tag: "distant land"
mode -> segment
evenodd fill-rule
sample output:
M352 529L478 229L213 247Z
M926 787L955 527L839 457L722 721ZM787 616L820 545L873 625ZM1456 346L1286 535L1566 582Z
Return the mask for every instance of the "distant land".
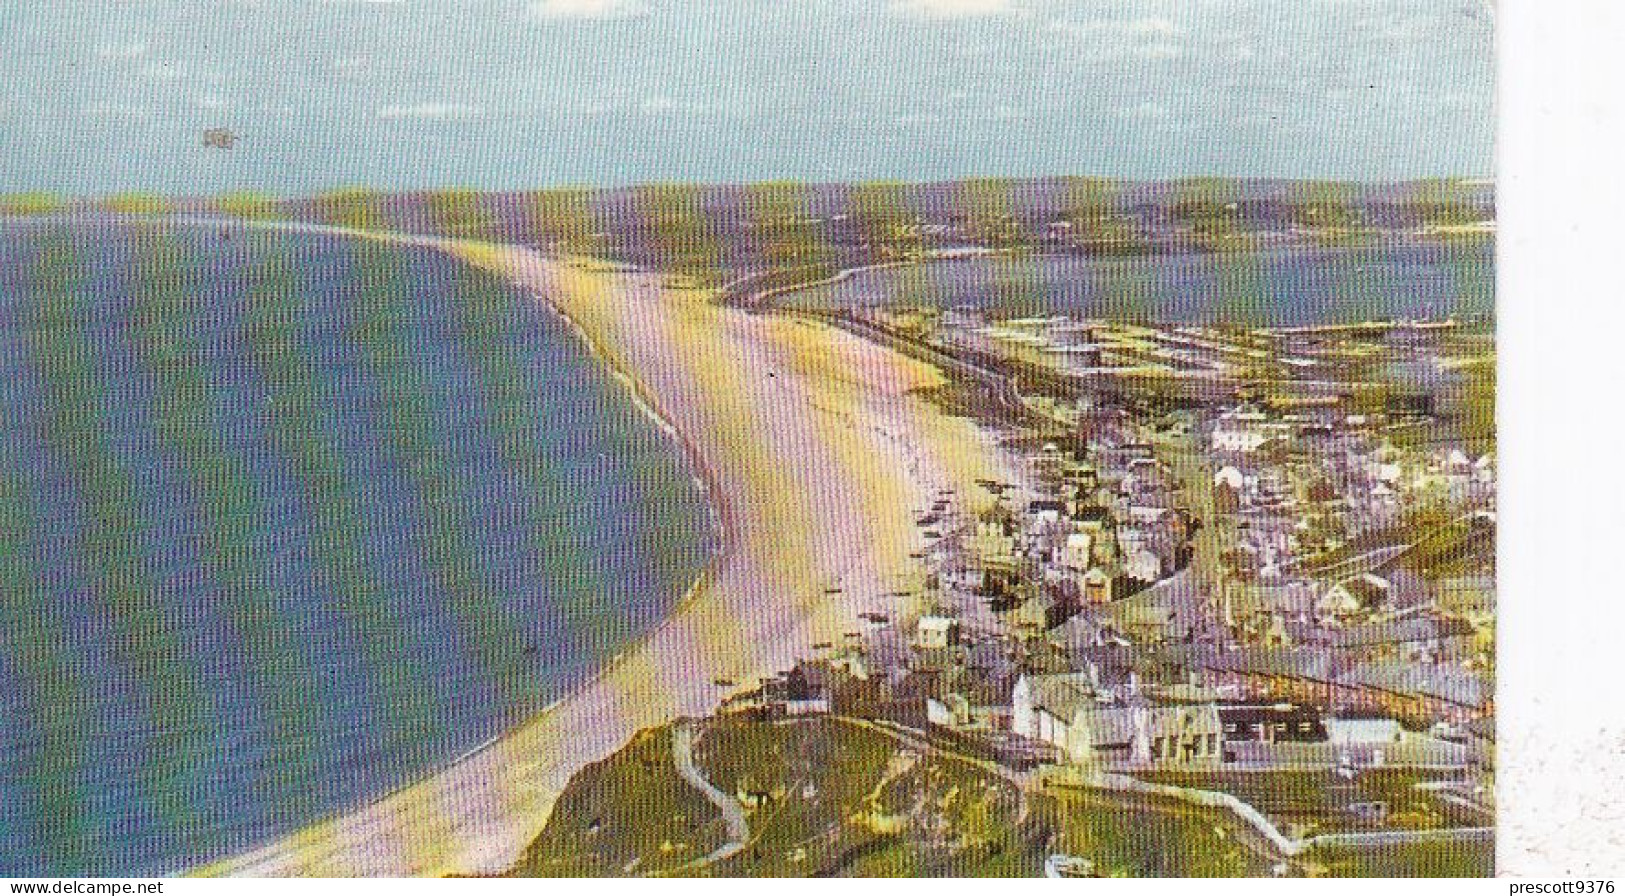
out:
M1460 242L1492 239L1496 192L1490 179L1448 178L1385 183L1206 178L1137 182L1081 177L1036 179L988 178L929 183L805 184L781 181L746 185L655 184L621 188L572 187L495 193L456 189L393 194L356 187L297 199L244 193L215 197L171 199L141 193L76 200L39 193L0 195L0 216L51 213L223 214L518 243L570 254L587 255L680 275L696 283L747 292L817 280L846 268L974 251L1104 256L1247 251L1270 247L1365 246L1402 241Z

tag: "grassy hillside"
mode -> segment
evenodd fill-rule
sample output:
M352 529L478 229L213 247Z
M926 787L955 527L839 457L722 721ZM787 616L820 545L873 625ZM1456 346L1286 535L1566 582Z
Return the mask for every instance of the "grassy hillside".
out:
M725 876L916 875L1030 876L1040 871L1047 832L1023 821L1020 795L1016 787L969 765L906 748L882 734L827 719L774 724L723 719L701 725L695 749L697 767L722 791L745 796L751 837L744 850L712 864L695 861L724 843L726 835L719 813L677 775L672 762L670 729L647 732L620 753L583 771L571 782L545 830L513 873L556 875L692 874Z
M1268 876L1279 857L1259 854L1259 845L1227 812L1160 798L1067 787L1032 792L961 759L869 727L829 717L769 723L724 717L698 723L694 762L710 783L745 803L750 836L743 848L713 862L706 858L729 841L722 815L674 769L670 728L644 732L617 755L585 769L573 779L544 831L512 872L515 876L1037 876L1051 852L1091 858L1102 875L1124 877ZM1317 851L1291 864L1293 873L1357 876L1489 874L1493 857L1487 845L1424 845L1356 851Z
M1479 843L1421 844L1404 844L1364 850L1316 848L1304 856L1305 861L1316 866L1316 871L1326 876L1403 878L1408 877L1488 877L1494 874L1494 843Z
M766 801L751 813L752 842L747 850L708 869L716 874L911 876L947 874L981 876L1031 875L1041 865L1041 832L1024 823L1019 789L971 765L904 747L883 734L827 719L777 725L726 722L713 726L701 743L698 760L710 780L724 790L764 796Z
M575 776L555 806L552 819L512 872L520 876L613 876L655 874L671 871L705 856L724 842L727 830L717 809L678 775L673 765L670 728L643 731L626 747L608 759L589 766Z
M1148 799L1136 805L1127 805L1114 795L1082 789L1061 792L1037 802L1037 811L1055 827L1050 851L1091 858L1101 874L1111 877L1235 877L1268 875L1271 862L1253 852L1230 832L1232 821L1226 813L1168 800Z

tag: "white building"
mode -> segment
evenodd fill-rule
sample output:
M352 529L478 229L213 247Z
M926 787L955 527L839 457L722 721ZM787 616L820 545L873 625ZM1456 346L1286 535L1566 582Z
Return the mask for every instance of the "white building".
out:
M1245 476L1240 470L1233 466L1224 466L1214 475L1214 484L1228 487L1239 495L1243 491L1245 484Z
M1068 535L1064 544L1058 553L1057 561L1063 566L1075 572L1081 572L1086 570L1091 566L1093 537L1087 533L1077 532Z
M1215 425L1211 433L1211 447L1217 451L1247 453L1255 451L1272 437L1263 415L1256 412L1236 412L1222 417Z
M1329 718L1324 721L1329 741L1336 744L1358 745L1363 744L1389 744L1401 742L1403 735L1403 728L1397 720L1381 718Z
M1344 580L1332 586L1316 604L1317 614L1325 619L1350 617L1374 609L1386 601L1392 585L1385 579L1370 572Z
M1086 672L1057 675L1021 676L1012 693L1012 730L1014 734L1056 746L1072 764L1115 763L1137 765L1205 765L1218 763L1221 755L1220 720L1213 704L1162 706L1125 706L1104 704Z
M1123 565L1124 574L1143 583L1155 583L1162 575L1162 560L1156 553L1146 548L1136 548L1125 554Z
M958 620L951 617L932 615L926 615L919 619L916 629L916 646L922 649L943 649L956 644L959 626Z

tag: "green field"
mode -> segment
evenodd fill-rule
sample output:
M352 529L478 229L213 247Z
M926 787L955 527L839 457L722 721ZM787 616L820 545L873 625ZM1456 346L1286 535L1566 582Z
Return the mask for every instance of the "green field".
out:
M1239 772L1219 774L1151 773L1140 776L1156 783L1228 793L1266 814L1287 836L1305 837L1317 834L1393 830L1418 830L1481 825L1485 822L1413 785L1431 780L1427 775L1405 770L1364 771L1352 782L1326 772L1291 771ZM1381 802L1389 806L1385 820L1378 821L1349 811L1352 804Z
M1039 813L1055 827L1050 851L1085 857L1095 862L1098 872L1109 877L1237 877L1269 875L1272 861L1237 840L1232 831L1235 819L1227 812L1184 804L1172 800L1127 798L1108 792L1081 789L1055 792L1039 802Z
M1413 843L1367 849L1314 848L1299 858L1314 872L1323 876L1400 878L1407 877L1488 877L1494 874L1494 843Z

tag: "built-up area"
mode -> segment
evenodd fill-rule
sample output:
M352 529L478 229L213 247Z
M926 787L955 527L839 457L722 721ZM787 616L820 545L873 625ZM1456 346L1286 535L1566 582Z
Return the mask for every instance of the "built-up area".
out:
M729 703L726 710L775 717L827 713L884 724L1024 776L1032 786L1114 787L1229 807L1285 855L1313 844L1488 838L1493 816L1495 456L1487 402L1494 355L1488 327L1457 321L1270 330L1119 324L1058 318L996 321L974 312L874 309L832 314L832 321L939 363L954 374L961 405L977 407L1022 461L1020 482L981 482L978 496L945 491L917 510L924 586L800 666Z

